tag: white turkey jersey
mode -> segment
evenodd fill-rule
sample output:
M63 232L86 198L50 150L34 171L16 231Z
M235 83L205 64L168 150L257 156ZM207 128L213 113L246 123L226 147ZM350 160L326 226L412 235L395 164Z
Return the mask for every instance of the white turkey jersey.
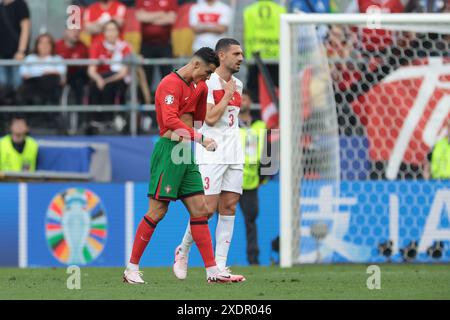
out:
M240 136L238 116L240 111L243 83L232 75L232 79L236 82L237 89L221 117L214 126L208 126L205 122L199 131L207 137L214 139L218 145L217 149L213 153L200 146L196 148L196 160L197 164L244 164L245 159ZM208 94L207 103L216 105L220 103L225 93L224 86L226 83L217 73L213 73L210 78L206 83L208 87Z

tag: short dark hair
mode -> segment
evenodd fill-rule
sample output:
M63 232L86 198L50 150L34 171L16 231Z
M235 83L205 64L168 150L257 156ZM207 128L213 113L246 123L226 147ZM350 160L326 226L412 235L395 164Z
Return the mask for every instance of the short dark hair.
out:
M218 56L216 52L212 49L208 47L202 47L194 53L194 56L198 57L208 64L213 64L217 67L219 67L220 63L219 57Z
M28 126L28 122L25 116L25 114L21 113L17 113L19 114L14 114L11 119L10 123L11 125L16 121L24 121Z
M217 43L215 49L216 52L218 52L222 50L226 50L232 45L236 45L240 46L240 42L235 39L231 38L221 38Z

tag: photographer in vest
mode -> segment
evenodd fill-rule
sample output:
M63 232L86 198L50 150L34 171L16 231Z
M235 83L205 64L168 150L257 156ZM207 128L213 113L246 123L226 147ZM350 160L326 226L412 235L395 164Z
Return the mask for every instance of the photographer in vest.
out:
M450 179L450 120L447 120L447 131L446 135L436 142L431 153L428 154L428 159L429 163L426 163L424 171L424 175L426 179L429 179L431 175L431 179Z
M250 111L252 101L249 91L244 89L242 95L242 101L239 116L239 124L242 144L245 152L245 162L243 176L243 192L240 198L239 203L243 213L246 227L247 249L247 258L250 265L259 265L259 249L257 239L257 231L256 220L259 211L258 188L262 183L260 175L260 161L265 145L265 138L266 124L260 120L253 120Z
M243 42L246 61L253 59L253 53L259 52L261 59L279 59L280 15L286 13L286 8L272 0L258 0L244 9L243 16ZM249 66L247 77L247 86L250 91L253 102L259 102L258 71L258 65L254 64ZM276 64L267 64L267 68L272 79L277 88L279 85L279 66L277 62Z
M24 171L33 172L36 170L36 166L38 153L38 144L34 139L28 136L29 128L27 123L24 117L17 116L12 119L10 129L10 134L9 134L0 139L0 171L13 171L17 172Z

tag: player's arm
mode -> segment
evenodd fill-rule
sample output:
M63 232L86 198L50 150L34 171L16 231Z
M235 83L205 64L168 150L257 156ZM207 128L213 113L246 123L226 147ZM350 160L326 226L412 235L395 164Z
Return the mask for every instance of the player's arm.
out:
M179 117L179 104L180 98L178 94L173 88L163 89L157 93L156 100L158 100L161 106L162 121L165 127L173 132L182 138L186 138L199 143L209 150L214 150L216 147L214 140L210 138L205 137L200 133L193 128L185 124Z
M217 123L224 113L237 88L235 81L231 78L224 86L225 93L221 101L217 104L207 103L207 109L205 121L208 126L213 126Z

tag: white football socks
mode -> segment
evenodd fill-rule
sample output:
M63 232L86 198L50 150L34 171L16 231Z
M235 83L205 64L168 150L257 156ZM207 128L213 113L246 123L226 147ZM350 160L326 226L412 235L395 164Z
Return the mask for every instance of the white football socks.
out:
M227 258L230 245L233 234L234 226L235 216L228 216L219 214L218 221L216 229L216 243L215 258L217 266L220 270L224 270L226 266Z
M194 242L191 232L190 227L190 223L188 223L184 236L182 241L181 246L180 254L186 257L188 257L190 250Z
M219 271L217 267L218 266L214 266L206 268L207 279L208 278L216 275Z
M217 264L217 267L221 270L225 269L227 260L228 253L231 242L233 236L235 216L227 216L219 214L215 237L216 237L215 259ZM188 257L191 248L194 243L190 228L190 224L188 224L182 241L181 246L180 254L186 257Z
M134 264L130 262L129 262L127 266L127 269L133 271L139 271L139 266L138 264Z

